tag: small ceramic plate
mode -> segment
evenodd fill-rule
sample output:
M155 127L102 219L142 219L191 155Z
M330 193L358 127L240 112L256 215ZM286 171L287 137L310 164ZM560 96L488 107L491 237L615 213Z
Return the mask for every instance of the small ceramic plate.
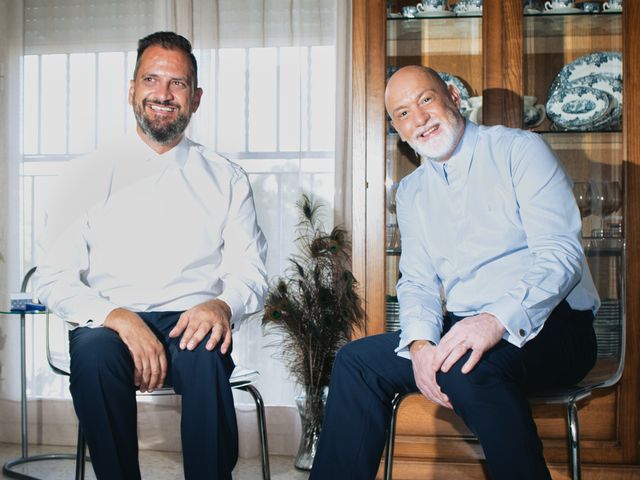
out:
M580 129L583 127L588 126L608 115L610 108L609 96L603 91L588 87L579 86L558 89L547 101L546 110L549 117L554 123L563 128L570 129Z
M421 18L442 17L450 17L455 15L454 12L447 10L442 10L440 11L422 11L415 14L416 19L417 18Z

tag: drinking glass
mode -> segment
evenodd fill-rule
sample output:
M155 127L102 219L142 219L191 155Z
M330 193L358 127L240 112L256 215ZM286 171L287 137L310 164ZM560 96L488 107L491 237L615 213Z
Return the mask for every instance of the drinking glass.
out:
M616 181L602 183L602 194L603 198L602 213L604 217L612 214L619 210L622 206L622 191L620 182Z
M592 213L592 201L593 193L591 185L589 182L575 182L574 185L573 190L580 213L581 217L584 218Z

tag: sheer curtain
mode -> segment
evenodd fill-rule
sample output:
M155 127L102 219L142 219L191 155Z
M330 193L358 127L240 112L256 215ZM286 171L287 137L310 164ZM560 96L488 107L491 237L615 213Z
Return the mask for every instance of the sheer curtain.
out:
M22 0L24 20L22 70L23 105L15 118L22 118L21 165L20 229L9 233L19 241L22 266L12 269L9 276L19 278L20 271L34 264L33 240L40 230L42 209L47 202L48 186L64 162L95 148L116 134L134 128L134 121L126 102L127 86L132 74L137 39L160 28L174 30L192 40L199 62L199 79L205 95L188 131L191 138L219 151L245 168L252 183L260 223L269 241L268 271L272 280L286 272L288 256L294 251L295 205L302 191L312 192L325 203L328 228L335 218L345 220L345 173L348 169L348 131L344 124L348 100L349 3L336 0L119 0L101 3L72 0ZM234 356L239 364L262 372L258 386L267 403L271 450L275 453L290 453L295 449L297 416L293 407L297 390L280 361L276 359L279 338L264 331L258 318L246 322L234 339ZM36 323L29 328L29 392L32 397L68 398L67 386L61 379L51 375L43 361L44 344ZM255 420L248 398L237 397L241 433L252 430ZM167 427L153 435L149 445L167 449L179 444ZM176 407L168 400L165 415L175 416Z

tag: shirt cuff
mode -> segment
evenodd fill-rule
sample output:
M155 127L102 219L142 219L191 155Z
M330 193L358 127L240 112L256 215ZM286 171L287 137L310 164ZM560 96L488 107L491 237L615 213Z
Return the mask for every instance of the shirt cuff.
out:
M114 309L119 308L119 306L105 300L98 300L98 299L82 305L75 313L65 315L65 319L71 328L78 327L91 327L89 328L101 327L104 323L107 317Z
M222 294L217 297L217 299L225 302L229 307L231 311L231 316L230 320L232 332L236 332L240 324L243 317L244 308L245 302L242 296L238 293L227 288Z
M422 319L408 322L407 325L402 327L402 331L400 337L400 342L398 346L395 350L398 356L405 358L410 359L409 347L412 342L418 340L426 340L431 342L436 345L441 337L441 333L439 327L428 321Z
M503 339L516 346L521 347L530 339L534 337L537 333L532 326L527 314L520 304L507 295L505 295L497 301L490 305L482 309L482 312L494 315L502 324L506 330Z

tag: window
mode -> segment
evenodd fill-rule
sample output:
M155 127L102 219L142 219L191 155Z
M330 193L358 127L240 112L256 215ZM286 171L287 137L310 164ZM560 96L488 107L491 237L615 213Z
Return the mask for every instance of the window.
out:
M253 187L259 221L271 246L267 267L271 276L281 274L291 250L297 221L295 207L300 191L313 191L331 211L334 187L335 46L287 46L259 48L224 48L197 51L200 86L205 90L201 105L192 120L189 136L240 164L248 173ZM21 244L24 272L35 263L34 242L40 231L52 181L66 162L95 148L113 137L135 128L135 119L127 102L129 81L132 77L135 64L135 51L116 52L32 54L23 57L23 143ZM63 381L51 375L43 359L44 335L33 334L30 348L30 395L68 396Z

